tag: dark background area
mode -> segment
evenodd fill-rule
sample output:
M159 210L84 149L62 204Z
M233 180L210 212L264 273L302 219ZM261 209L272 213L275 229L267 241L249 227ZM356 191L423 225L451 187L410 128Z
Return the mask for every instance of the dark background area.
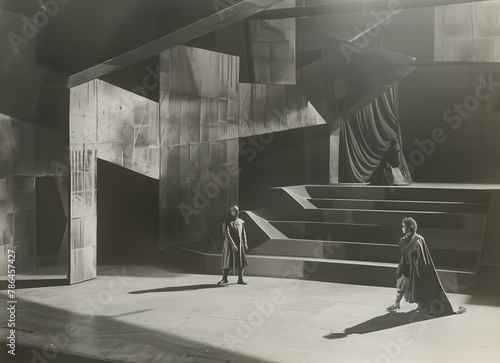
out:
M158 211L159 189L158 180L147 177L108 162L98 159L97 186L97 244L98 248L97 253L98 265L109 264L152 264L163 263L161 255L158 251L158 244L159 216Z
M408 162L412 152L419 149L415 141L431 138L432 131L437 128L442 128L448 137L447 141L436 145L435 151L426 155L422 164L415 167L412 177L415 182L478 183L500 183L500 70L497 64L480 64L420 66L399 83L399 105L404 154ZM475 97L475 91L481 76L487 79L491 76L494 81L499 82L490 97L483 101L479 101L479 106L467 118L463 117L461 126L453 130L454 122L448 123L444 121L444 113L455 105L463 105L467 97ZM480 94L488 92L483 89ZM452 111L448 116L456 112Z
M43 266L55 263L58 257L66 225L66 216L55 181L53 177L36 177L36 245L37 267Z
M329 184L329 134L327 124L311 127L303 128L274 133L274 137L269 144L258 143L266 147L261 151L256 150L254 159L250 160L252 153L247 150L251 148L249 138L240 138L240 155L239 162L241 170L239 181L240 208L246 210L261 208L267 205L268 199L267 194L270 187L306 184Z
M141 46L214 13L224 7L232 5L234 1L220 1L216 7L212 1L200 0L120 0L74 0L60 6L53 16L49 15L48 23L37 28L33 26L33 18L40 7L38 0L0 0L0 112L7 115L20 118L26 121L39 123L41 118L52 119L44 107L53 92L67 91L66 83L67 77ZM142 84L144 66L140 64L130 67L135 70L137 80ZM8 37L10 33L26 40L17 43L17 52ZM37 34L28 38L23 30L29 22ZM63 107L61 102L49 104L52 109ZM136 83L132 75L125 83L129 82ZM148 64L150 60L146 60L144 64Z

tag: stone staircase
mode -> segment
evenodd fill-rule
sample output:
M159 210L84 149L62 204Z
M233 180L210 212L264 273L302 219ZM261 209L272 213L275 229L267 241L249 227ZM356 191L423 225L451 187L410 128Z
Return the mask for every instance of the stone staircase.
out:
M418 233L424 236L445 289L450 292L469 292L474 288L476 274L488 212L491 190L443 185L418 185L395 187L371 186L356 184L338 184L334 185L307 185L272 188L267 208L244 213L242 217L246 222L249 245L247 274L251 275L306 279L322 281L392 287L395 283L395 274L400 255L397 243L401 234L401 220L405 217L415 217L419 226ZM181 246L186 250L203 254L205 271L217 274L220 270L220 252L209 243L195 242Z

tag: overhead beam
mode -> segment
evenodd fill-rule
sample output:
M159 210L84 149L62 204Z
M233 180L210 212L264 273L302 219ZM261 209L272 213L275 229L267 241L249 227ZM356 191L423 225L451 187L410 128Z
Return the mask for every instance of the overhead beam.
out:
M212 32L249 17L279 3L284 0L218 0L214 2L214 8L217 9L226 5L233 4L202 19L178 30L157 39L133 50L85 70L70 76L67 81L68 88L74 87L105 75L160 53L171 48Z
M327 15L348 13L388 11L395 11L407 9L411 9L451 5L469 3L476 3L491 0L380 0L376 1L370 0L354 0L347 2L340 2L320 5L300 6L289 8L266 10L252 16L250 19L255 20L271 20L291 18L303 18Z

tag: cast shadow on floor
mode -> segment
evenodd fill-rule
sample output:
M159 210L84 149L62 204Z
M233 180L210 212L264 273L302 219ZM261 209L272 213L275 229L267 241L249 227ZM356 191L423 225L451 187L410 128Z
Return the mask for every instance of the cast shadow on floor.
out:
M155 289L144 290L132 291L128 293L131 294L139 294L150 293L169 292L190 291L197 290L215 288L222 288L228 285L226 284L195 284L197 285L178 286L174 286Z
M383 315L371 319L354 326L345 329L344 332L332 332L329 334L322 337L330 340L335 339L344 338L352 334L364 334L384 330L417 322L437 318L432 316L418 314L417 309L407 312L389 312Z

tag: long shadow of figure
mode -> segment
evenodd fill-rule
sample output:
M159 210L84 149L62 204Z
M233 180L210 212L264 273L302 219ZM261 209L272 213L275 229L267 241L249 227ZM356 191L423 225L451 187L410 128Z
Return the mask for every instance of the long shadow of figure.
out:
M217 284L196 284L198 285L177 286L167 287L155 289L132 291L128 293L131 294L142 294L146 293L165 292L169 292L190 291L203 289L216 288L221 288L226 286L227 285Z
M436 318L435 316L419 314L416 309L408 312L400 313L389 312L383 315L376 317L354 326L345 329L344 332L337 333L333 332L322 337L326 339L337 339L346 337L351 334L364 334L396 327L422 321Z

